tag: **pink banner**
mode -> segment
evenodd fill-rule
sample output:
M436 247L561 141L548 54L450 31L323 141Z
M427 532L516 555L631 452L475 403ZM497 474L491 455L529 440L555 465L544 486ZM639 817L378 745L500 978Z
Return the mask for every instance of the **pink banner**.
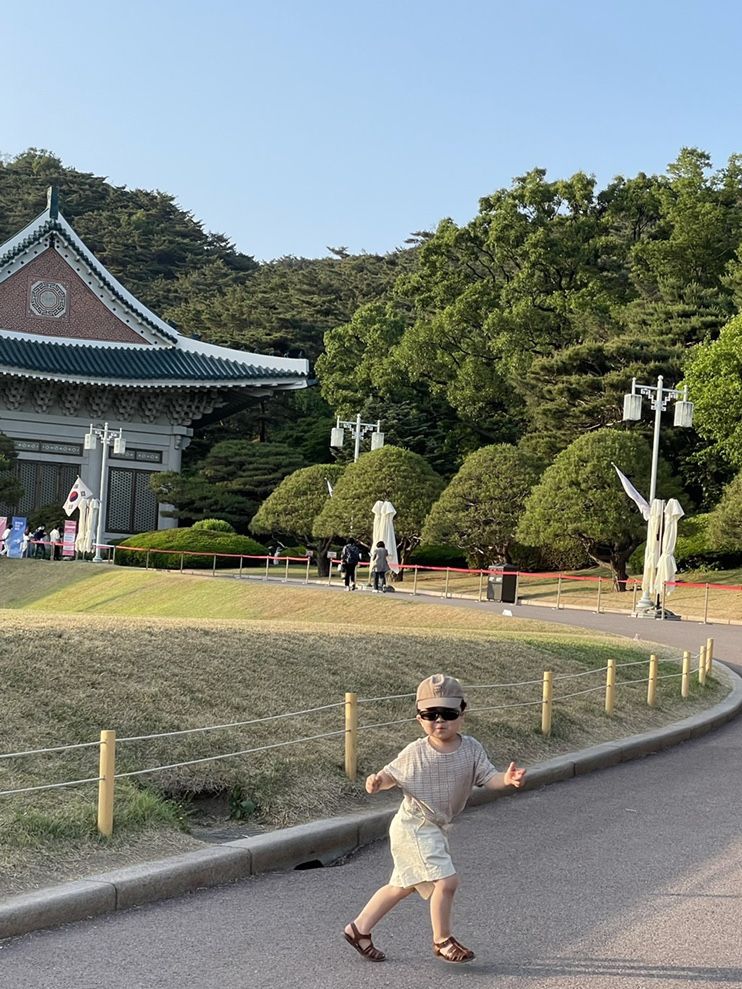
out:
M3 542L3 535L5 531L8 527L8 519L4 516L0 516L0 551L4 549Z
M75 553L75 542L77 529L77 525L76 521L70 520L66 520L64 524L63 542L62 553L63 557L74 557Z

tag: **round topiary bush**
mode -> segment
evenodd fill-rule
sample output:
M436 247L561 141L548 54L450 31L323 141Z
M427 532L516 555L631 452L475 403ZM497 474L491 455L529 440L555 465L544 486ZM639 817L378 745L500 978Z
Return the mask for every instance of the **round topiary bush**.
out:
M231 532L189 528L159 530L132 536L120 543L115 553L115 564L122 566L146 566L161 569L177 569L181 566L190 569L211 569L214 564L214 554L217 554L216 568L231 568L239 565L238 556L267 556L266 548L248 537Z
M206 530L208 531L234 533L236 530L227 520L212 518L214 519L203 519L193 524L192 529L199 530Z

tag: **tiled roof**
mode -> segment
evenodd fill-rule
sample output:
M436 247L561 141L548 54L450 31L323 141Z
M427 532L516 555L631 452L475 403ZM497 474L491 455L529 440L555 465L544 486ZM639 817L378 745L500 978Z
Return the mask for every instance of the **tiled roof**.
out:
M188 351L174 347L69 345L43 340L21 339L0 334L0 373L43 375L71 380L104 380L152 386L191 382L235 384L250 384L263 380L294 379L298 381L306 378L305 374L292 369L262 367L192 350Z

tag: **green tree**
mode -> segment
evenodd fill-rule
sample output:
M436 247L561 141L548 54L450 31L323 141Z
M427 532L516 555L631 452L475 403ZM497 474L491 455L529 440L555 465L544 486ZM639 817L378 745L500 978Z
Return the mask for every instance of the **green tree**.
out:
M233 525L238 532L246 534L250 521L256 513L261 503L286 476L303 465L302 457L286 444L253 443L242 440L225 440L216 444L195 468L182 474L167 472L152 475L151 484L160 502L172 504L174 508L170 515L190 523L207 518L221 518Z
M498 563L513 563L517 550L515 532L527 496L540 475L542 466L536 458L512 446L501 444L483 447L468 456L461 468L432 507L422 533L423 543L450 545L463 549L471 566L481 568Z
M623 490L612 464L616 464L634 483L640 491L648 492L651 466L651 451L643 436L634 432L603 429L580 437L558 455L527 499L524 512L516 532L516 538L525 544L538 547L558 547L568 540L578 543L590 559L599 564L607 564L612 568L617 589L625 590L626 565L630 556L646 537L646 522ZM658 491L663 498L679 497L681 492L665 461L660 458L658 472Z
M23 496L24 490L14 470L16 456L13 442L6 434L0 433L0 504L11 507Z
M314 536L327 538L337 535L345 537L353 536L362 544L370 548L373 526L373 506L377 500L390 500L397 511L394 521L399 561L403 564L411 552L419 543L423 525L432 505L443 490L444 482L423 458L418 455L394 446L386 446L379 450L361 455L357 462L348 465L334 490L333 498L327 500L313 527Z
M319 576L327 576L329 568L327 553L336 537L334 533L314 540L313 535L314 524L330 496L330 488L336 485L344 470L342 465L318 464L313 466L302 468L285 477L263 503L249 525L254 534L270 534L275 538L295 539L316 550L316 560Z
M742 552L742 473L740 473L725 487L721 500L717 506L709 516L707 528L707 539L709 546L715 550L723 552Z
M706 439L713 442L726 459L737 469L742 468L742 422L739 411L742 406L742 316L737 316L723 328L718 340L695 348L689 356L686 367L685 382L689 385L690 396L695 404L694 421L695 428Z

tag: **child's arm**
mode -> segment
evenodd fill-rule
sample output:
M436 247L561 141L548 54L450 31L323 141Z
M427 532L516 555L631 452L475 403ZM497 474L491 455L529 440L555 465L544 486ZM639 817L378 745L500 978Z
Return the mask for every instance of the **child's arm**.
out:
M522 786L526 773L525 769L517 767L515 762L511 762L505 772L496 774L485 783L484 788L494 790L509 786L516 788L520 788Z
M393 777L381 770L377 773L372 773L367 777L365 785L366 791L370 794L383 790L394 788L397 784Z

